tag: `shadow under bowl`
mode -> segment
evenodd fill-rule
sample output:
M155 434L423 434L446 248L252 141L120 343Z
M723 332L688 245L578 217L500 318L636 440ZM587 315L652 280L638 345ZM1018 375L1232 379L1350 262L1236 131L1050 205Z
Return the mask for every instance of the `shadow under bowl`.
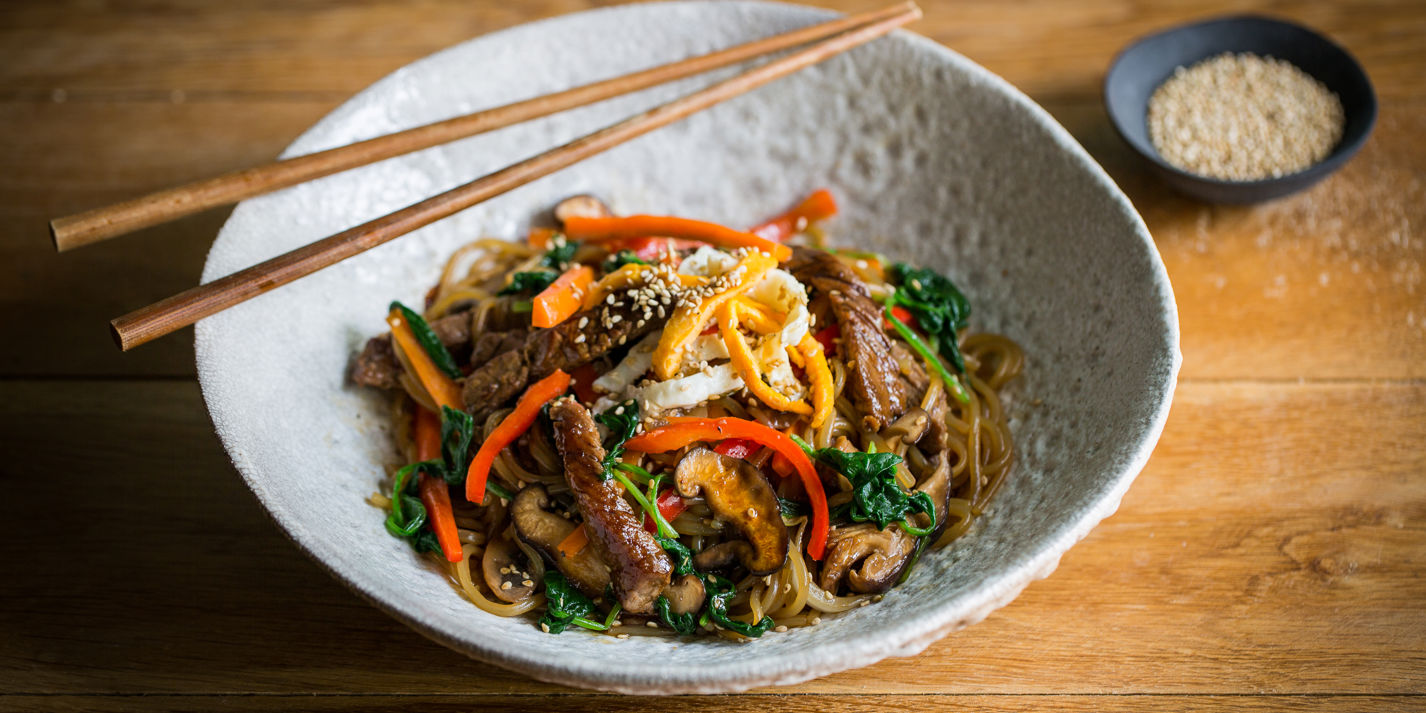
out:
M1238 204L1260 202L1294 193L1313 185L1341 167L1362 147L1375 122L1378 106L1370 81L1358 62L1342 48L1316 32L1296 24L1259 16L1234 16L1182 25L1138 40L1121 52L1111 65L1104 84L1105 107L1114 126L1122 138L1149 162L1156 174L1179 192L1208 202ZM1156 150L1149 136L1147 109L1151 94L1181 66L1188 66L1226 52L1246 53L1286 60L1324 84L1341 99L1345 115L1344 136L1325 159L1300 172L1256 181L1227 181L1187 172L1168 163Z

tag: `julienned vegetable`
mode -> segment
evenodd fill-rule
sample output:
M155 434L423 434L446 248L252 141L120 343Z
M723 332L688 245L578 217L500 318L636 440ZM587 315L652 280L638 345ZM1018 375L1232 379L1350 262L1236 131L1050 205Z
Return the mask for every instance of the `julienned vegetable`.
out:
M559 277L559 273L552 270L541 270L515 273L508 284L497 293L498 296L521 295L531 295L540 293Z
M772 255L776 261L781 262L791 257L791 249L748 232L740 231L713 223L669 216L634 215L625 217L572 217L565 222L565 231L569 237L592 242L602 242L647 236L656 236L694 240L725 249L750 248Z
M770 448L787 458L798 474L812 506L812 513L807 550L814 560L820 560L824 553L830 521L825 492L811 461L801 447L786 435L759 422L736 418L674 418L670 424L634 437L625 444L628 450L649 453L660 453L678 449L696 442L716 442L730 438L750 440Z
M832 217L837 211L836 201L827 189L818 189L789 211L749 230L750 232L763 238L781 243L805 229L807 225Z
M857 522L874 521L879 529L885 529L891 522L898 522L904 531L915 536L923 536L933 531L935 516L934 506L930 496L923 492L908 493L902 489L895 477L896 466L903 462L902 456L885 452L845 452L835 448L812 449L806 444L794 438L810 457L819 461L846 477L852 485L854 497L847 505L846 516ZM934 520L929 528L917 528L906 520L911 513L925 513Z
M454 368L454 360L421 317L398 303L393 303L387 318L395 348L400 349L410 364L418 381L438 407L462 408L463 404L460 389L442 366L435 360L442 359L449 362L451 368L459 375L459 370ZM415 330L417 324L423 326L429 338L434 341L434 347L427 348ZM431 357L432 351L436 351L437 357Z
M923 359L939 376L956 399L962 403L968 403L969 397L959 379L948 371L941 363L935 352L931 350L909 326L895 316L892 306L889 304L884 307L886 321L890 323L895 330Z
M889 272L897 288L888 302L894 306L904 307L913 315L918 326L961 374L965 372L964 358L959 349L959 330L967 327L971 310L969 301L949 279L932 270L912 268L903 262L891 265ZM902 322L910 322L905 317L897 315Z
M459 379L462 375L453 357L423 317L396 300L389 305L389 310L400 314L407 324L411 334L430 360L443 374L452 379Z
M427 512L429 525L439 544L442 552L448 561L459 562L463 557L459 536L446 481L442 473L428 473L423 470L419 473L418 488L420 498ZM418 461L428 461L441 456L442 446L440 418L432 412L418 406L413 427Z
M580 310L584 300L585 293L594 280L594 271L588 266L580 265L568 269L539 293L532 302L532 326L539 328L547 328L556 326Z
M596 611L595 605L589 598L580 592L561 574L554 570L547 570L543 580L547 606L546 612L540 623L543 631L553 634L559 634L566 630L571 624L595 631L606 631L611 627L621 608L617 603L613 605L603 622L591 620L588 616Z
M484 441L468 468L466 480L466 499L477 504L484 504L487 477L498 453L529 429L545 404L565 393L570 383L570 376L560 369L532 385L520 398L515 408Z

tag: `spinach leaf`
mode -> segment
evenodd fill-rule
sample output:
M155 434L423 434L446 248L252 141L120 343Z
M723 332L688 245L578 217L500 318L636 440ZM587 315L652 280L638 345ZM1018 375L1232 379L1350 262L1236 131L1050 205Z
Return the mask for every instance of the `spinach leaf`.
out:
M386 529L394 536L408 539L417 536L427 521L427 512L419 497L411 494L418 472L422 470L437 469L441 467L439 461L431 460L414 463L406 466L396 473L394 480L391 509L384 523Z
M901 457L892 453L862 452L848 453L835 448L812 449L798 440L811 457L845 476L851 483L854 495L852 500L838 513L858 522L875 521L879 529L885 529L891 522L899 522L903 530L914 536L929 534L930 530L912 526L907 519L912 513L923 513L935 518L934 505L929 496L924 492L907 493L895 479L895 469L902 461Z
M415 536L411 538L411 543L413 547L418 553L431 552L442 552L441 547L433 531L428 528L422 528Z
M558 234L553 237L551 243L552 247L545 253L540 262L542 266L558 270L564 270L568 265L579 248L580 243L567 241L563 235Z
M919 326L937 346L940 353L948 359L961 374L965 372L964 358L959 348L957 331L967 326L971 310L969 302L962 292L947 278L929 269L915 269L903 263L895 263L890 270L893 280L898 286L892 300L897 305L903 306L913 313Z
M439 370L452 379L459 379L463 376L450 353L423 317L397 301L393 301L389 306L389 310L397 310L409 326L418 342Z
M547 570L543 579L546 597L547 611L540 621L542 630L552 634L559 634L566 630L570 624L576 624L579 618L588 621L587 616L595 611L594 603L589 598L579 591L560 573L554 570Z
M469 459L469 449L473 438L475 425L473 417L461 410L453 409L448 406L442 406L441 448L443 463L443 479L451 485L461 485L465 481Z
M603 264L603 269L605 273L613 272L626 265L632 264L641 265L649 265L650 263L640 258L632 251L627 249L620 251L606 260Z
M679 634L685 636L694 634L698 628L696 611L683 614L676 614L672 612L670 602L666 596L660 595L656 601L656 606L659 617L664 623Z
M620 460L625 450L624 444L635 435L639 424L639 409L637 401L630 400L597 415L596 420L611 431L603 444L606 453L603 463L605 480L612 476L612 469Z
M501 296L511 295L536 294L542 291L557 279L558 273L551 270L540 270L536 271L518 272L513 275L510 283L500 290L496 295Z
M777 498L781 515L785 518L796 518L807 514L807 508L799 502L778 497Z
M669 555L673 563L673 576L680 577L689 574L697 574L692 564L692 551L676 539L659 536L655 536L655 540Z
M756 624L749 624L730 618L727 613L727 603L734 595L734 585L730 580L715 574L700 575L704 582L707 599L705 615L718 625L747 637L757 638L773 627L774 621L766 615Z

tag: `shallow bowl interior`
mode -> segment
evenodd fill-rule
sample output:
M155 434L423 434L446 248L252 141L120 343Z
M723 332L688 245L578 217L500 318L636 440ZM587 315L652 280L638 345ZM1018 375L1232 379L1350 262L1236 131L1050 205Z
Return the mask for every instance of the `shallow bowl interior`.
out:
M1374 125L1377 109L1375 96L1364 70L1348 52L1325 37L1305 27L1280 20L1256 16L1235 16L1186 24L1140 39L1121 52L1106 75L1104 93L1107 111L1120 136L1147 161L1161 178L1182 193L1213 203L1253 203L1287 195L1313 185L1345 164L1362 146ZM1327 158L1303 171L1271 179L1235 182L1200 176L1175 167L1160 156L1149 137L1146 108L1153 93L1177 69L1226 52L1249 53L1286 60L1323 83L1340 98L1346 116L1343 137Z
M1126 199L1062 128L1012 87L960 56L910 33L899 33L630 143L201 322L196 335L199 378L217 430L245 482L293 541L352 589L425 635L483 661L570 685L640 693L714 692L796 681L917 651L954 628L977 621L1054 567L1063 552L1113 509L1147 458L1164 421L1179 363L1177 324L1170 286L1153 243ZM1007 333L1024 346L1031 364L1008 401L1020 461L1011 480L971 536L932 556L882 602L814 626L744 644L650 638L619 640L582 631L546 636L527 620L490 616L468 604L402 542L384 533L381 512L365 503L396 456L384 397L346 382L349 361L367 337L381 332L388 301L418 302L450 251L479 235L520 236L531 217L574 192L597 192L621 212L663 212L745 225L779 210L820 185L833 189L844 210L829 226L834 242L880 251L949 273L975 302L974 328ZM661 63L827 19L822 11L777 4L700 2L625 6L557 18L473 40L408 66L354 97L299 138L286 153L299 154ZM697 79L388 161L245 202L236 208L211 250L205 281L403 206L702 85Z

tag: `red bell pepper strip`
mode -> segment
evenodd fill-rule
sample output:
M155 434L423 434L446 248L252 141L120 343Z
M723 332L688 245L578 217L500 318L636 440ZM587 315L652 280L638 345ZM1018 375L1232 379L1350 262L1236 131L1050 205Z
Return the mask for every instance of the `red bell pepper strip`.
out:
M430 477L421 471L418 482L419 497L427 512L428 521L446 559L451 562L460 562L464 557L446 483L443 479ZM441 457L441 418L427 409L417 407L413 428L413 435L418 462Z
M692 240L727 249L749 247L769 254L780 263L791 257L791 249L752 234L712 223L670 216L635 215L624 217L572 217L565 222L565 232L570 239L598 243L643 236L662 236Z
M807 224L817 222L835 215L837 211L836 201L827 189L818 189L791 210L749 230L760 237L780 243L785 241L805 228Z
M830 355L836 353L836 345L835 340L840 337L840 328L838 324L833 323L820 330L813 335L814 339L820 343L825 354Z
M762 448L756 443L747 439L727 439L719 443L713 450L722 455L738 459L745 459Z
M477 504L483 504L489 472L494 460L502 450L530 428L545 404L564 394L568 388L571 380L570 376L562 370L556 371L532 385L520 398L514 410L503 420L483 443L469 466L466 482L466 499Z
M593 404L601 395L595 389L593 383L599 376L593 363L587 363L578 367L571 372L571 386L577 398L585 404Z
M668 425L648 431L629 440L626 444L627 450L648 453L660 453L675 450L696 442L714 442L729 439L747 439L768 447L787 458L799 475L812 507L812 520L807 550L814 560L820 560L824 553L829 527L829 512L825 491L812 463L801 447L788 436L761 423L739 418L707 418L681 417L672 419Z
M914 314L907 308L899 306L894 306L890 308L894 317L907 325L919 328L919 325L915 318ZM888 330L894 329L894 326L889 319L884 319L884 328Z
M674 488L668 488L661 492L657 498L655 503L661 515L666 522L670 522L687 508L687 504ZM657 526L646 512L643 521L644 529L650 532L657 533Z
M674 253L679 250L697 247L700 243L693 241L643 236L612 241L605 245L611 254L616 254L621 251L628 250L634 253L635 257L650 263L660 263L665 253Z

